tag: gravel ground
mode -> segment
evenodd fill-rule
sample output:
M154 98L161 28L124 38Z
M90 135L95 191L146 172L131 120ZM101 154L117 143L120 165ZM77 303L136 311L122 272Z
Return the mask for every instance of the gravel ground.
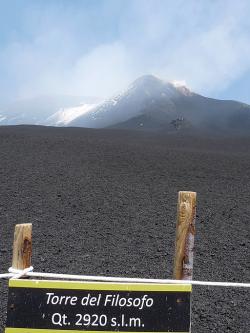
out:
M175 231L177 192L181 190L190 190L198 192L197 228L195 255L194 279L204 280L249 282L250 270L249 250L250 182L250 139L202 138L177 135L159 135L112 130L91 130L72 128L50 128L26 126L0 127L0 271L5 272L11 263L11 248L15 223L33 223L33 264L36 271L92 274L152 278L170 278L172 273ZM192 310L192 333L231 332L246 333L250 326L249 313L249 290L211 287L194 287ZM0 280L0 328L4 329L6 314L7 284Z

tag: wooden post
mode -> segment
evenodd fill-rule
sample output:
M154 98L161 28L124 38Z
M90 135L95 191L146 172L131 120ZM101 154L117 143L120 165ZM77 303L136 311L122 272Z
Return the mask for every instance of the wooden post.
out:
M192 280L193 274L193 254L194 244L195 228L196 206L196 192L180 191L178 194L177 221L176 233L175 254L174 267L174 271L173 278L179 280Z
M32 243L32 224L19 224L15 226L14 238L13 249L12 268L22 270L27 268L31 266Z

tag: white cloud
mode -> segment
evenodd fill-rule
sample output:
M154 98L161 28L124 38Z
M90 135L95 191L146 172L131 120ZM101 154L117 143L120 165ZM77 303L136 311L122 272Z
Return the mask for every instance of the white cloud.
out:
M190 86L195 90L209 93L218 90L222 90L228 87L233 81L239 77L250 68L250 38L249 31L242 29L240 22L244 15L240 15L232 20L228 17L221 18L217 24L206 31L198 32L185 40L177 47L169 58L167 63L162 72L172 77L184 77Z
M81 92L85 95L97 94L98 96L105 97L112 93L117 89L128 84L133 75L130 71L130 63L129 53L126 49L123 44L119 42L112 43L114 44L101 45L97 47L83 57L79 58L69 71L68 75L71 83L71 94L75 91Z
M173 1L161 0L126 0L118 2L110 0L106 2L106 6L100 7L100 13L96 10L97 17L86 11L83 18L78 15L77 8L71 7L70 16L64 17L64 9L47 11L43 22L40 12L32 10L32 14L41 16L29 39L12 41L3 48L0 57L0 68L4 72L0 83L2 94L22 98L43 94L54 94L89 95L107 97L125 86L139 75L151 73L168 80L185 80L192 89L208 95L216 91L225 89L250 69L250 26L248 16L250 5L248 0L237 2L233 0L203 1L192 0L188 1L180 0ZM97 36L101 31L95 32L91 22L97 21L98 15L104 20L108 14L107 24L114 20L112 36ZM115 6L116 14L120 10L120 16L116 18L109 14L108 6ZM31 23L35 25L34 17Z

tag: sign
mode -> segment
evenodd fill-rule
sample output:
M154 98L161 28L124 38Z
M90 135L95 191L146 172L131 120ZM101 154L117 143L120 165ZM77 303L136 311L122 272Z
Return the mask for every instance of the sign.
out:
M83 282L67 281L9 280L9 294L6 333L41 333L84 332L94 333L101 332L172 332L185 333L190 332L190 307L191 285L163 284L140 284Z

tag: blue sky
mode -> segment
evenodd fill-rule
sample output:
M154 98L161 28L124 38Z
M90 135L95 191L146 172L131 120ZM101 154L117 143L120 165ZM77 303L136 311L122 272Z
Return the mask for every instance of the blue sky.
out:
M241 100L250 104L249 88L250 84L250 4L249 0L212 0L208 1L198 0L73 0L0 0L0 104L41 95L61 94L86 96L109 97L117 92L139 76L145 74L153 74L165 80L183 80L192 90L210 97Z

